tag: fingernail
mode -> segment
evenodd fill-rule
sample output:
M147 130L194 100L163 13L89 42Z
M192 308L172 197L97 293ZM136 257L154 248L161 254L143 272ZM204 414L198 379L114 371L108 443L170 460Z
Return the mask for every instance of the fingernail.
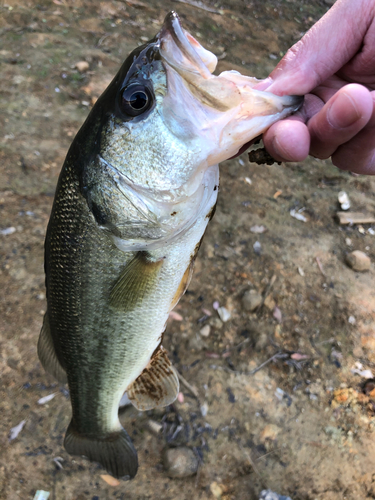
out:
M349 127L359 120L360 114L352 98L345 93L340 93L335 99L331 105L327 113L327 119L331 126L335 128L345 128Z
M266 79L262 80L254 86L254 89L264 91L268 90L268 89L273 83L273 82L272 78L268 77Z

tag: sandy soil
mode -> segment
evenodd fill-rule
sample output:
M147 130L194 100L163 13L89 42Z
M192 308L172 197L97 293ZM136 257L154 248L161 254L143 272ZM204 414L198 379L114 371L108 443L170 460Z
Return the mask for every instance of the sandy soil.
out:
M184 400L163 411L142 414L128 407L121 417L139 452L140 467L136 480L110 487L101 476L105 471L83 459L70 457L61 445L71 415L66 387L60 387L42 369L37 359L36 344L46 306L43 267L43 243L57 178L69 144L97 98L128 53L157 32L168 9L177 9L186 28L208 48L220 56L219 71L232 68L264 78L285 52L329 7L330 2L301 0L204 2L214 13L181 3L131 0L94 2L90 0L6 0L0 6L0 159L0 229L15 228L11 234L0 234L0 412L0 499L32 499L37 489L50 491L50 500L147 499L258 499L260 491L266 487L297 500L369 500L375 498L375 398L366 393L365 378L350 371L357 361L375 374L375 309L374 270L357 274L345 264L345 254L355 249L364 251L375 261L375 239L370 226L340 226L336 219L338 191L347 191L354 210L375 214L375 180L339 171L328 162L310 159L300 164L260 166L248 162L246 154L222 165L218 208L201 248L192 284L175 311L183 318L169 321L164 343L182 376L198 390L198 400L182 385ZM201 461L197 476L170 480L162 466L162 450L184 443L193 449ZM252 288L263 296L263 306L253 314L244 308L242 295ZM232 314L223 324L213 306L216 301ZM158 435L150 432L149 419L163 423L164 432ZM24 420L24 427L15 439L10 440L10 430ZM90 69L80 74L74 66L79 61L87 61ZM290 210L301 210L306 222L291 217ZM40 406L37 400L55 392L55 398ZM260 235L251 231L254 225L266 227ZM210 334L204 337L199 331L210 324ZM273 360L254 374L255 369L274 356ZM261 246L260 253L253 250L257 240ZM62 468L53 460L60 456Z

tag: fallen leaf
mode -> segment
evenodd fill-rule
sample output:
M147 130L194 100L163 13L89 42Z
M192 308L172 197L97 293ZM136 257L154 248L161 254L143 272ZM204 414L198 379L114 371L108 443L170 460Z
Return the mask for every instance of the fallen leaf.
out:
M10 430L9 437L9 441L11 441L17 438L17 437L22 430L26 422L26 420L22 420L21 422Z
M53 393L51 394L41 398L38 400L38 404L41 405L45 404L50 401L55 397L56 393Z
M170 311L169 315L169 319L170 318L177 321L183 321L183 317L178 313L174 311Z
M106 474L100 475L100 477L109 485L113 487L119 486L120 485L120 481L119 481L115 478L113 476Z
M276 306L275 305L273 312L273 316L280 324L282 320L282 313L280 309Z
M294 352L291 356L290 355L291 359L298 361L308 359L309 357L308 355L302 354L297 352L295 354Z
M307 218L303 215L301 214L303 213L298 212L294 209L290 210L290 215L294 218L303 222L307 222Z

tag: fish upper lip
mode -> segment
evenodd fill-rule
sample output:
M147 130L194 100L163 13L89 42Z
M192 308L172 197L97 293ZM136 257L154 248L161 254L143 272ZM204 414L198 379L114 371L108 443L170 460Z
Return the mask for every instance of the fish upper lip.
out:
M210 71L204 63L199 55L189 41L182 28L178 14L174 11L170 11L165 18L164 23L159 35L160 45L160 52L163 59L165 59L162 54L163 50L163 39L170 35L177 46L186 58L196 66L201 76L205 78L209 78L212 76ZM167 58L166 62L173 67L175 67L172 61Z

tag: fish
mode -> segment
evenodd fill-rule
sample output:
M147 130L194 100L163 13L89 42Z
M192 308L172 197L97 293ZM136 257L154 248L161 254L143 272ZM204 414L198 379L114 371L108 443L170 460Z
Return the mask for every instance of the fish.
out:
M141 411L167 406L175 400L179 391L178 373L171 363L162 342L168 316L188 287L199 248L208 223L214 214L219 186L219 163L238 154L242 146L261 134L274 122L296 112L303 99L298 96L278 96L254 89L259 80L229 70L214 76L217 58L182 27L178 15L172 11L167 15L160 31L152 40L137 48L129 55L110 84L97 101L70 146L59 177L45 241L45 263L47 308L38 342L38 355L43 368L62 383L68 383L72 410L72 417L64 438L64 447L69 454L83 456L100 464L115 478L134 479L138 466L137 452L128 434L119 421L119 402L125 393L132 404Z

